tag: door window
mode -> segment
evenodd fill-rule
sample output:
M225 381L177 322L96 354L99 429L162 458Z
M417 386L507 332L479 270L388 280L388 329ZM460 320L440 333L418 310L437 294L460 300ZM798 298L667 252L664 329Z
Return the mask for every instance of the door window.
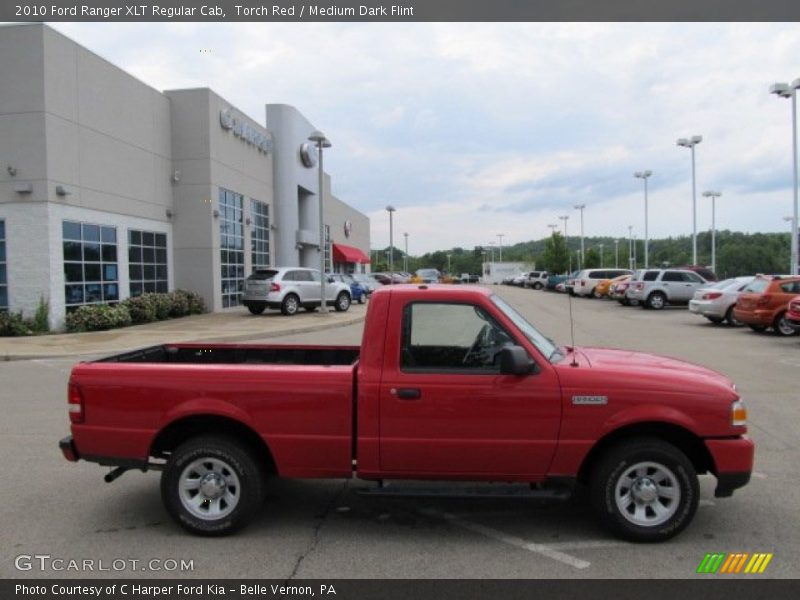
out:
M681 273L679 272L665 271L662 277L662 282L683 282L684 280Z
M499 354L503 347L514 344L510 335L480 307L466 304L432 303L411 303L404 308L401 353L401 370L409 371L480 373L499 373Z

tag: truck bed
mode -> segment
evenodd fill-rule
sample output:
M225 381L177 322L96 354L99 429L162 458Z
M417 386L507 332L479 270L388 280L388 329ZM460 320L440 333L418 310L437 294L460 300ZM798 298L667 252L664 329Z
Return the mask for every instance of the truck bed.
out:
M359 356L360 346L305 346L218 344L168 344L140 349L100 359L94 362L109 363L201 364L258 364L346 366L355 364Z

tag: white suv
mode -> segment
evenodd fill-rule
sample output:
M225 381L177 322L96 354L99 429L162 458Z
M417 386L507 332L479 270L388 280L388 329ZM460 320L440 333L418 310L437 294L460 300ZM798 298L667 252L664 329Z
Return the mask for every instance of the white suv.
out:
M261 314L266 308L279 309L285 315L295 315L301 307L311 311L319 307L321 282L319 270L314 269L295 267L258 269L245 280L242 304L247 307L252 314ZM336 311L343 312L349 309L351 302L350 285L328 279L325 286L326 304L334 306Z
M599 281L613 279L622 275L632 274L632 271L625 269L586 269L579 272L575 280L573 289L575 295L582 296L590 296L595 298L600 297L595 293L595 289Z

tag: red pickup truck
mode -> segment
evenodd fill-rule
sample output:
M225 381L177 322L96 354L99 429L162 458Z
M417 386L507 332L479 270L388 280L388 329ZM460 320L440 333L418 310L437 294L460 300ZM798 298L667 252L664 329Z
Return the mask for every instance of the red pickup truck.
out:
M732 382L714 371L674 359L617 349L557 347L491 290L475 287L398 285L376 290L370 302L361 347L195 344L158 346L80 364L73 369L67 392L72 435L59 442L67 461L83 459L116 468L105 476L109 482L128 469L162 469L161 494L168 513L189 532L208 535L228 534L246 523L262 507L269 476L300 478L358 478L378 482L378 493L391 480L494 482L526 488L534 497L584 486L602 522L616 535L635 541L664 541L689 524L698 506L698 474L713 473L717 478L716 497L727 497L750 480L755 446L746 435L746 410Z

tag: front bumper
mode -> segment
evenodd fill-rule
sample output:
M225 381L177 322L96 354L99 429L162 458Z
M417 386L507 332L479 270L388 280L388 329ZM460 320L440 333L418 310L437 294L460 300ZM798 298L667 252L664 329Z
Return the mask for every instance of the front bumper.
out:
M755 447L752 440L746 436L736 438L714 439L704 440L714 463L714 473L717 479L717 486L715 490L715 497L730 497L734 491L748 483L753 469Z
M748 325L771 327L774 316L772 311L758 310L743 310L735 306L734 311L734 317L739 321Z

